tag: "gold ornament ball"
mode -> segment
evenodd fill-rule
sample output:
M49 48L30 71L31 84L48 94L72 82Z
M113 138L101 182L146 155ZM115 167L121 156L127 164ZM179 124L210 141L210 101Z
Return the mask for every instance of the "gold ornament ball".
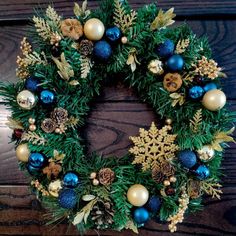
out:
M30 151L27 144L20 144L16 149L16 156L19 161L24 162L28 162L29 157L30 155Z
M177 180L175 176L171 176L169 180L170 182L175 183Z
M129 202L134 206L140 207L144 205L145 205L148 200L149 196L149 192L148 191L143 185L139 184L134 184L136 185L133 185L128 189L127 196Z
M36 130L36 126L33 124L32 123L29 127L29 130L33 132L34 131Z
M171 125L172 123L172 119L168 118L165 120L165 122L167 125Z
M90 179L95 179L97 175L96 172L92 172L90 175Z
M168 180L166 180L163 182L164 186L169 186L170 185L170 181Z
M215 111L219 110L224 107L224 106L226 103L226 98L225 94L221 90L215 89L213 90L211 90L206 93L203 98L202 103L205 108L211 111Z
M85 23L84 28L84 33L86 37L90 40L97 41L101 39L103 37L105 30L104 24L98 19L96 18L91 18Z
M56 128L55 131L55 132L59 134L61 132L60 128Z
M128 41L127 37L123 36L121 39L122 44L126 44Z
M49 184L48 189L49 192L52 196L57 197L59 196L59 192L62 188L62 184L60 180L57 180L53 181Z
M93 183L94 186L98 186L99 184L99 180L97 179L93 179L92 183Z
M22 91L18 94L16 99L18 104L22 109L29 110L31 109L36 105L37 101L36 97L35 96L33 93L27 90L24 90Z
M203 146L200 150L197 151L200 161L201 159L204 163L205 162L209 161L214 157L215 153L214 149L207 145Z
M31 124L34 124L35 123L35 119L31 117L30 117L28 121L30 125Z

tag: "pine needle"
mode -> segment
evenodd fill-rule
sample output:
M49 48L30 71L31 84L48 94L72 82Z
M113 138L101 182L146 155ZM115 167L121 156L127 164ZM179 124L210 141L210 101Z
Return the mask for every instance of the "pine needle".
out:
M192 132L196 133L198 132L200 127L202 123L202 109L199 109L195 114L192 120L190 120L190 128L192 131Z

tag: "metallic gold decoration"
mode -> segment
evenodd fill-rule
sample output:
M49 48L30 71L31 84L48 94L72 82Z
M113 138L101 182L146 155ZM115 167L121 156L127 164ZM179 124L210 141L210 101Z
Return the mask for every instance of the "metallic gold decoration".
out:
M149 196L149 192L148 191L143 185L139 184L134 184L136 185L133 185L128 189L127 196L129 202L134 206L139 207L145 205L148 200Z
M84 26L84 33L87 39L94 41L98 41L99 40L103 37L105 30L105 28L103 22L96 18L92 18L87 21L86 22Z
M155 59L157 60L153 60L149 63L148 67L149 71L153 73L153 74L160 75L164 73L163 65L162 61Z
M29 144L24 143L26 144L21 144L17 146L16 151L16 156L19 161L24 162L28 162L29 157L30 155L30 151L28 145Z
M58 197L59 196L59 192L62 188L62 184L60 180L56 180L51 182L50 183L48 187L48 190L50 194L54 197Z

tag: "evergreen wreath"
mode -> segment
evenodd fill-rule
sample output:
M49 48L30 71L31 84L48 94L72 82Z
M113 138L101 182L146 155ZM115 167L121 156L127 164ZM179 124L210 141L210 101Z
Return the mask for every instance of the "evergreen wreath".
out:
M219 199L222 192L220 183L222 154L225 143L234 141L231 136L235 114L224 108L226 97L220 88L220 79L226 77L222 70L211 57L211 52L206 38L197 38L186 23L171 28L175 14L172 8L165 12L153 4L145 6L137 11L132 10L126 1L116 0L103 0L99 9L93 11L87 10L87 0L80 6L76 2L74 8L74 17L65 19L58 15L52 6L47 7L45 14L38 13L33 18L34 26L30 33L33 47L25 37L21 43L22 55L17 57L18 67L16 73L19 80L16 84L0 84L0 93L6 105L11 111L8 124L14 131L12 140L16 143L16 153L20 167L32 176L31 187L48 210L52 217L48 223L55 223L66 218L82 232L88 229L112 229L116 230L131 229L135 232L151 218L169 223L169 229L172 233L177 230L176 225L183 221L185 214L201 209L202 196L206 194ZM130 137L133 144L126 156L119 158L113 157L103 158L95 153L90 157L86 152L85 143L80 136L82 128L86 121L91 102L99 93L108 76L111 83L113 77L117 77L123 82L136 89L142 100L150 104L154 110L162 119L158 125L153 122L149 130L141 128L136 137Z

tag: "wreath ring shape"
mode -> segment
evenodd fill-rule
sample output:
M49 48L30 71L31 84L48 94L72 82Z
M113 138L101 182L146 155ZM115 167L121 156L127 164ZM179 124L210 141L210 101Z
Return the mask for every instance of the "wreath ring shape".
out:
M165 12L154 4L145 6L137 11L131 9L126 1L112 0L103 0L99 9L91 12L87 7L87 0L81 5L75 3L73 17L64 19L49 5L45 13L39 12L32 20L34 25L30 33L31 44L24 38L21 43L22 54L17 57L17 76L20 80L15 84L0 84L0 93L11 112L8 124L14 131L12 138L16 145L16 153L20 168L30 175L32 179L30 186L52 215L48 223L54 223L65 217L81 231L89 229L112 229L116 230L131 229L135 232L151 218L169 223L169 229L172 233L177 230L176 225L183 221L185 213L195 211L201 208L202 195L207 194L220 199L220 184L222 152L226 142L232 142L234 114L225 108L226 97L220 88L220 80L226 76L211 56L211 52L206 38L197 38L186 23L173 28L175 14L172 8ZM158 124L152 123L149 130L141 128L136 137L129 137L133 145L123 158L102 158L95 153L91 157L86 154L83 140L80 136L81 130L90 109L90 103L99 93L107 77L111 80L116 75L121 75L122 80L137 91L142 100L150 104L155 112L162 117L164 122Z

